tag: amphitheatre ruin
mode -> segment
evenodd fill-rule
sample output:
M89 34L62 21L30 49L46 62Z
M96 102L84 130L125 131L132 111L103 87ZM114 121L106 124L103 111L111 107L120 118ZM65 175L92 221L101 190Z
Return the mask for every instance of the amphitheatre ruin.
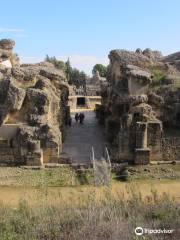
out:
M57 69L50 62L42 62L35 64L20 64L18 56L12 51L15 44L14 40L2 39L0 43L0 163L8 165L39 166L55 164L77 164L92 165L92 156L100 161L104 158L103 153L106 148L111 164L118 164L123 163L143 165L158 162L172 163L180 161L180 136L177 131L170 130L180 128L180 53L175 53L164 57L160 52L149 49L142 50L138 49L134 52L126 50L112 50L109 54L109 62L107 78L100 77L98 72L86 82L86 89L82 88L77 89L73 86L69 85L64 72ZM85 112L85 123L81 127L73 121L75 112ZM68 126L71 119L72 125Z

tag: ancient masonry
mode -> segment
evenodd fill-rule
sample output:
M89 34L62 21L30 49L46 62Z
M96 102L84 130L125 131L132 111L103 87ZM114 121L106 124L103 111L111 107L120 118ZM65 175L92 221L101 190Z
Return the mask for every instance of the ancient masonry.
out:
M153 161L180 161L180 137L167 137L166 132L166 128L180 128L180 52L164 57L160 52L147 49L143 51L139 49L134 52L122 50L112 50L109 55L110 63L108 69L107 81L99 76L98 71L94 77L88 80L86 86L86 93L81 96L81 91L74 96L69 97L69 88L72 96L74 89L70 89L63 71L58 70L50 63L44 62L36 64L26 64L20 65L17 55L13 53L13 49L15 42L11 40L5 39L0 41L0 163L7 164L42 165L46 163L62 163L63 159L62 148L62 143L65 137L65 125L69 123L70 117L70 105L72 108L81 107L93 108L96 103L96 113L100 123L104 124L106 134L109 144L111 159L116 162L126 162L138 164L147 164ZM97 104L102 99L101 104Z
M106 82L106 79L101 77L100 76L98 70L92 77L88 77L86 80L86 87L82 86L77 89L76 86L69 86L69 102L68 104L72 109L81 108L83 107L89 109L94 109L96 104L100 104L101 102L101 98L100 94L101 88Z
M117 162L127 161L131 163L140 164L147 164L151 161L176 161L180 160L180 138L165 138L163 130L167 127L180 127L180 74L179 69L180 57L180 53L172 54L164 58L160 52L147 49L143 51L137 48L136 52L132 52L123 50L112 50L109 55L110 62L107 83L101 90L102 101L102 105L97 106L97 115L100 123L105 124L106 134L110 144L111 154L113 160Z
M30 65L25 64L20 66L18 57L13 53L14 41L5 39L0 41L0 163L11 164L41 165L45 163L57 163L61 161L60 157L65 125L68 121L69 117L68 98L69 88L64 73L56 69L50 63L44 62L38 64Z

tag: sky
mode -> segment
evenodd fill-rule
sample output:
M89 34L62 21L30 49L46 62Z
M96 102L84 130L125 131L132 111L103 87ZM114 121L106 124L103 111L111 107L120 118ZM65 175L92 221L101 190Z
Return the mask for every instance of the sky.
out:
M113 49L122 49L135 50L139 48L143 49L148 48L160 50L165 55L175 52L180 51L180 0L32 0L28 1L22 0L9 0L7 1L1 1L0 8L0 38L13 38L16 42L16 46L14 51L19 55L22 63L33 63L41 61L45 58L46 54L50 56L55 56L59 59L66 60L69 56L72 66L84 71L88 74L91 74L92 67L97 63L108 64L108 54Z

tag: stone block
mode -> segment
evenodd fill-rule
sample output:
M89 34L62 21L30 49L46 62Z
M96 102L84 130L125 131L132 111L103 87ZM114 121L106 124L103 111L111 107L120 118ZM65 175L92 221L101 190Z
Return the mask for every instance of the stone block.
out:
M149 149L150 147L151 153L150 160L153 161L160 161L162 159L161 148L162 130L162 123L157 121L148 122L147 129L147 145Z
M39 152L33 152L35 153L29 152L27 153L26 158L26 162L27 166L39 166L43 165L43 153L41 149Z
M145 165L150 163L150 149L148 148L138 148L140 149L135 149L135 156L134 163L138 165Z

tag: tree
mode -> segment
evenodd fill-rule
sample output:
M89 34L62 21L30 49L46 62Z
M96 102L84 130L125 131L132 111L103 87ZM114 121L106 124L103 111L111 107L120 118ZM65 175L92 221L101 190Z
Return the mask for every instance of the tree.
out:
M98 71L101 77L106 77L107 75L107 66L105 66L101 64L96 64L93 68L92 73L93 75Z
M68 59L65 63L66 69L65 71L67 79L70 85L71 84L73 83L71 81L72 69L69 58Z
M46 54L45 61L52 63L56 68L64 71L65 72L68 83L71 84L75 85L77 87L83 86L85 87L87 75L82 71L77 70L79 69L73 68L72 69L71 64L69 58L68 59L66 62L60 61L62 60L57 60L56 57L50 57L47 55Z
M77 70L79 69L73 68L71 70L70 77L70 81L69 81L70 83L75 85L76 87L85 86L86 82L86 78L87 78L86 74L82 71Z
M64 62L60 60L57 60L55 56L54 57L50 57L47 55L46 54L45 61L52 63L56 68L64 71L65 73L66 69L66 66Z

